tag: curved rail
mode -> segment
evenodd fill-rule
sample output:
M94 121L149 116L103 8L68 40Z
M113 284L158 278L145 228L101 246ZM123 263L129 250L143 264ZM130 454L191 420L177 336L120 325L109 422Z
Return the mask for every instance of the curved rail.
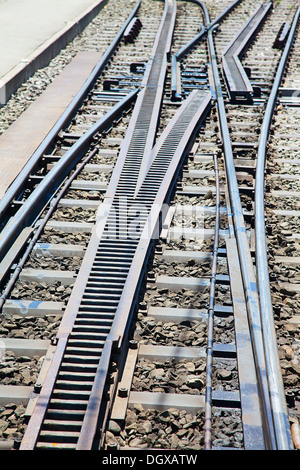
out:
M252 102L253 94L259 94L257 89L255 93L246 72L241 63L241 58L250 44L253 38L257 33L270 10L273 3L269 2L260 5L249 19L245 23L234 39L230 43L224 52L222 57L224 77L226 78L227 88L233 102L237 100L242 99L248 102Z
M209 17L207 10L202 7L203 3L199 0L189 0L194 3L195 3L202 8L203 12L206 26L201 25L201 29L199 33L187 44L180 49L177 53L172 56L171 67L172 70L171 75L171 101L180 101L182 97L181 95L180 74L180 66L179 61L196 45L204 39L207 33L207 27L211 27L215 25L230 13L242 0L236 0L226 9L211 23Z
M49 172L35 190L31 194L16 214L10 219L8 223L0 234L0 258L3 258L7 251L11 246L12 242L19 234L24 227L29 226L34 222L39 213L47 203L51 194L55 193L67 175L78 162L88 147L94 135L107 129L114 119L118 118L121 114L136 98L138 90L134 90L117 103L111 110L92 126L90 130L83 135L65 154L55 165Z
M130 271L128 272L112 325L104 345L97 369L93 386L90 396L76 449L85 450L92 448L101 405L103 408L103 400L107 376L113 351L120 350L124 347L128 335L127 331L133 309L134 299L147 257L150 244L155 238L155 233L163 203L167 198L176 174L179 170L182 159L191 146L193 137L206 114L210 106L211 95L209 92L201 93L194 91L182 106L161 136L153 150L153 162L141 190L141 201L143 193L147 192L147 199L152 198L152 205L148 213L138 244L133 251ZM53 388L55 379L58 375L59 363L66 347L68 339L71 335L68 331L70 324L75 322L74 309L71 302L67 307L62 324L57 335L58 340L57 349L38 401L24 438L21 449L33 448L37 438L36 434L47 408L48 395ZM90 253L94 247L89 246L86 260L90 262ZM114 248L114 240L109 240L109 244ZM65 317L71 314L71 321ZM174 150L174 141L178 144ZM129 245L124 241L125 248ZM77 282L82 284L82 278ZM97 236L93 240L97 242ZM97 287L101 289L98 282ZM106 241L102 241L103 246ZM150 190L153 186L154 190Z
M257 158L255 193L255 221L256 255L257 275L260 307L262 314L262 318L264 341L272 407L275 425L276 438L278 449L293 449L290 432L280 366L278 355L270 290L265 224L264 207L264 177L266 157L266 150L273 113L276 103L278 91L288 57L295 35L300 13L300 7L298 7L278 68L267 105L264 118L261 129Z
M129 16L120 29L117 35L103 55L91 74L82 87L78 92L57 122L40 145L1 199L0 204L0 220L9 209L9 208L12 201L18 198L23 186L34 169L42 157L54 143L60 131L66 127L82 103L88 93L94 85L99 76L103 71L117 48L128 26L136 14L140 6L141 0L138 0L136 5ZM0 244L0 254L2 249Z
M70 299L57 335L57 345L55 354L46 379L24 437L21 449L33 449L36 444L43 421L47 411L64 356L69 343L75 342L79 349L89 347L87 338L81 344L77 332L73 330L78 311L85 322L85 312L96 311L98 320L106 318L109 311L109 322L115 325L114 315L118 316L118 307L125 284L133 288L132 275L135 281L141 270L129 269L139 242L130 238L130 234L124 233L122 225L117 233L110 233L110 223L120 199L129 198L131 203L147 205L156 196L157 184L150 193L147 183L144 189L143 176L140 199L136 198L134 194L139 177L148 172L148 167L156 161L151 154L144 165L143 157L153 145L162 98L162 91L166 70L166 55L169 51L171 40L169 32L174 30L176 7L174 0L166 0L164 13L153 50L153 55L146 69L143 81L143 88L139 95L128 131L126 135L106 194L103 217L97 213L97 221ZM105 340L101 331L94 335L92 347L99 361L93 380L92 388L87 397L87 406L76 445L76 449L90 449L95 437L99 415L100 406L104 407L103 402L104 387L109 368L112 351L119 347L118 343L122 341L131 307L131 300L126 298L121 307L128 309L126 318L122 314L121 335L119 323L117 328L107 325L108 334ZM84 298L85 288L89 284L93 292ZM111 291L113 285L115 293L112 300L107 299L107 293ZM112 257L115 261L115 268L111 268ZM51 446L52 439L50 431L49 444ZM147 253L142 247L143 257ZM200 103L196 102L196 111ZM146 213L143 220L147 221ZM131 171L130 178L127 171ZM97 289L93 290L94 284Z
M237 5L243 1L244 0L236 0L234 1L233 1L231 5L230 5L216 18L210 23L209 22L209 17L208 19L207 24L210 29L216 25L228 15ZM207 16L208 18L208 13Z
M190 147L194 134L211 103L211 92L192 92L153 147L163 94L162 90L166 72L166 55L170 52L171 34L171 25L175 22L176 0L165 0L164 20L168 17L168 26L164 32L163 20L153 49L162 55L156 64L154 53L149 61L136 107L108 189L104 203L97 215L96 225L71 297L56 339L57 348L31 420L20 449L35 448L39 427L46 414L50 396L55 386L63 356L72 335L77 313L88 305L87 310L100 317L106 310L113 274L119 297L109 306L112 320L107 337L84 337L86 348L97 349L96 370L92 387L87 399L88 404L76 446L78 450L95 448L95 436L99 446L111 405L111 398L106 398L107 380L114 352L120 356L127 345L129 324L131 319L141 277L160 218L162 205L167 199L184 156ZM261 404L265 421L264 435L266 449L291 448L286 421L287 417L281 402L282 396L272 385L278 371L277 354L269 361L268 351L265 359L268 326L272 323L270 318L264 318L262 305L258 295L258 290L247 238L234 163L212 34L217 22L210 23L208 12L202 2L196 1L203 9L206 25L205 32L208 36L209 50L224 150L226 173L229 184L230 205L234 222L234 233L237 243L253 343L258 379L262 393ZM212 365L214 297L219 231L219 186L217 158L214 154L216 181L216 222L208 316L208 340L205 443L206 449L211 449ZM132 233L120 231L112 236L110 232L110 213L115 211L114 203L125 197L134 209L143 205L141 229L138 237L127 242ZM263 126L265 132L260 141L260 165L262 176L265 164L265 149L273 109L275 105L276 95L287 57L286 50L292 43L291 32L283 56L276 89L272 94ZM86 141L80 139L73 147L76 162L82 156L90 139L90 131ZM259 211L263 210L263 198L260 206L264 180L258 179L257 190L262 191L257 198L259 209L255 215L259 220L258 225L263 223L264 219L259 217ZM94 275L91 296L82 301L85 287ZM139 90L135 90L123 100L123 104L135 99ZM78 329L73 338L79 342L84 335ZM109 389L116 393L117 376ZM67 153L67 166L72 163L71 152ZM125 216L130 218L128 213L120 212L120 221ZM269 343L267 347L276 349L276 344ZM225 12L231 10L238 2L234 2ZM260 260L263 264L266 255L265 250ZM80 172L86 159L76 171ZM58 164L58 176L62 174ZM296 16L298 22L300 6ZM139 123L136 134L135 123ZM160 41L164 46L159 50ZM53 172L48 180L53 180ZM133 176L128 174L132 168ZM126 254L126 263L122 261ZM279 424L283 417L283 425Z
M58 194L51 202L50 206L41 222L30 240L26 249L21 259L14 270L12 276L11 276L7 285L0 298L0 311L2 310L3 306L11 292L15 284L18 279L20 274L34 247L40 237L52 215L55 211L59 203L72 183L81 172L85 166L97 152L97 149L93 149L90 153L71 175L64 183Z
M216 23L208 28L208 35L209 51L217 100L223 147L225 158L225 165L228 184L228 188L232 211L240 264L247 303L247 307L251 332L253 340L253 350L256 364L258 384L259 384L262 412L262 417L264 421L264 429L265 445L267 449L275 449L276 445L273 419L270 400L266 366L264 355L264 350L258 293L252 260L246 233L239 191L235 169L232 149L221 85L216 58L213 36L213 30L217 25ZM208 12L206 11L206 18L209 18ZM206 9L204 4L202 8Z

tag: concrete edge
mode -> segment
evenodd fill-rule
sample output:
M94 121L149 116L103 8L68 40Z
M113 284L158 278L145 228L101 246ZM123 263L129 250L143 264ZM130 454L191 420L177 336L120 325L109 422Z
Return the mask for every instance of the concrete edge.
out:
M67 23L65 27L59 31L49 39L42 44L38 49L24 59L5 75L4 75L0 81L0 106L5 105L13 93L29 78L40 68L47 66L52 59L90 23L103 7L107 4L108 0L97 0L93 5L86 10L73 21Z

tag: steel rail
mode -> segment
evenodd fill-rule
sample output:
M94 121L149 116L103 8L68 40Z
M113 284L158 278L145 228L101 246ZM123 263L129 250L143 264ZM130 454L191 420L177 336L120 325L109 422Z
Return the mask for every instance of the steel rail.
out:
M28 245L21 259L18 263L11 276L8 283L5 288L0 298L0 311L1 311L21 272L36 243L37 243L48 222L55 211L60 201L72 183L81 172L85 166L91 159L97 153L98 149L94 148L90 153L71 175L63 184L57 196L53 198L47 211L41 222L38 226L33 228L35 232L31 239L28 241Z
M146 252L146 247L149 243L149 240L155 239L154 235L159 219L159 215L162 209L162 204L166 202L171 191L171 184L179 170L180 162L187 151L185 150L191 145L191 141L197 130L210 108L211 98L211 92L201 92L193 91L183 103L158 140L152 152L153 156L153 162L144 181L144 187L151 187L151 181L158 180L159 185L159 189L152 204L146 224L140 239L141 248L138 245L133 265L136 264L135 269L132 269L133 276L131 280L128 280L124 289L119 307L116 313L116 317L112 331L116 337L121 337L127 323L125 312L128 305L128 300L132 305L132 299L136 291L134 277L136 272L140 272ZM164 165L169 165L166 174L160 167Z
M140 192L146 191L154 196L140 237L122 293L108 339L114 345L107 350L111 353L113 347L122 350L126 345L126 341L140 283L142 279L151 246L158 234L160 217L163 205L167 199L176 175L180 168L180 163L187 151L191 146L191 142L210 105L211 96L209 92L200 95L193 92L178 111L161 136L153 149L153 162L144 181ZM88 413L82 429L82 439L78 440L77 450L83 450L89 448L92 442L86 442L91 439L90 431L91 427L91 422L95 420L94 412L95 408L99 413L105 383L102 381L102 388L94 386L91 395L92 399L88 406ZM107 353L100 359L99 371L103 376L103 371L108 363ZM150 189L154 181L158 187L158 191ZM177 144L174 152L174 140Z
M110 60L119 45L128 26L138 11L142 0L138 0L134 8L105 52L84 84L74 97L71 102L51 130L43 141L36 150L0 200L0 220L2 219L14 199L18 199L20 193L29 176L41 159L44 154L53 146L56 138L61 130L65 128L72 119L84 100L86 96L92 88Z
M209 24L210 20L207 11L202 9L205 17L205 24L208 26L201 25L201 31L188 43L180 49L177 53L172 55L171 68L171 101L181 101L180 69L179 61L190 51L193 47L204 39L207 32L207 27L211 27L226 17L242 0L236 0L226 9L213 21ZM201 7L204 3L199 0L189 0L194 3Z
M264 203L264 188L265 182L264 178L265 172L267 146L273 113L276 103L279 87L284 73L285 67L293 42L295 36L300 14L300 7L298 7L281 58L275 77L273 85L266 107L264 118L262 123L257 156L255 191L255 229L256 251L257 280L258 284L260 307L262 314L262 319L265 351L270 390L270 397L272 404L272 408L277 445L278 450L289 450L293 448L291 437L285 396L283 387L281 370L279 361L270 287L265 224Z
M171 0L165 0L165 7L161 21L152 50L151 55L146 65L144 74L141 85L141 89L135 106L130 124L122 143L118 158L114 170L114 176L110 181L105 197L106 201L112 201L117 187L116 182L119 181L127 156L134 155L135 162L137 170L137 177L135 189L136 193L142 182L151 164L150 156L155 140L160 112L167 69L167 57L170 53L171 43L173 33L175 25L176 13L176 3ZM166 24L172 25L169 27L163 26Z
M153 116L150 121L145 144L141 161L140 169L136 185L135 194L136 196L151 165L152 161L150 156L155 140L158 122L163 95L165 81L167 70L167 62L170 58L170 54L173 34L174 32L177 9L176 1L166 0L163 18L153 47L152 56L148 63L144 79L142 83L145 87L145 95L144 100L151 98L151 95L155 94L155 100L152 112ZM163 24L171 25L167 28Z
M171 101L179 101L182 99L181 94L180 66L179 61L196 45L204 39L207 32L207 27L212 27L227 16L242 0L235 0L232 4L219 15L215 20L210 23L209 16L207 10L202 9L204 14L206 27L203 25L201 25L201 31L188 43L180 49L177 53L172 55L171 68ZM196 4L201 7L202 7L204 3L199 0L190 0L191 2Z
M284 22L280 28L280 29L277 35L273 44L273 48L283 49L284 46L288 37L290 30L290 23L288 22Z
M252 262L244 221L237 179L235 170L233 154L227 120L222 90L216 58L213 36L213 29L218 25L214 23L214 26L208 29L208 35L209 51L218 106L218 111L221 130L223 148L225 157L225 166L234 224L243 282L247 304L247 308L253 343L253 350L257 372L257 376L260 392L262 416L264 423L264 431L265 445L267 449L276 449L273 417L271 411L268 382L263 343L259 301L254 269Z
M216 185L216 193L215 197L216 201L216 217L214 235L214 241L211 278L209 306L208 311L208 315L207 336L208 336L206 352L207 352L206 369L206 385L205 408L205 435L204 439L205 445L205 449L212 449L212 365L213 361L214 319L215 294L218 258L219 239L220 219L220 194L219 173L216 153L214 155L214 166Z
M221 13L212 21L210 21L210 17L207 9L204 3L200 0L188 0L190 1L197 4L202 8L205 20L205 25L207 29L215 27L221 21L239 4L244 0L235 0Z
M254 90L250 82L246 72L243 67L240 60L249 46L254 36L269 12L273 3L271 2L260 5L245 23L239 32L229 44L223 53L222 59L223 71L227 84L227 88L232 100L235 101L238 97L242 97L246 99L250 102L253 98Z
M137 267L141 268L147 254L149 244L149 240L154 237L149 235L149 228L151 233L155 231L159 217L159 208L165 199L168 186L164 184L165 180L164 178L159 191L160 198L158 206L154 205L147 219L142 236L134 257L134 282L131 276L127 279L126 289L123 290L122 298L126 299L126 304L122 302L122 307L118 311L108 338L103 349L101 358L98 366L95 380L88 407L88 412L85 417L84 428L77 445L77 449L81 449L90 448L94 436L98 421L99 409L103 395L107 374L112 352L116 345L121 345L126 337L125 332L128 325L128 318L124 314L124 304L131 310L136 288L134 283L138 281L136 274L141 272ZM165 162L165 150L163 149L160 161L157 157L159 150L163 148L163 138L157 142L157 146L148 161L146 167L146 172L138 191L134 194L134 199L139 204L139 195L143 193L148 195L149 189L154 181L150 176L151 171L157 163L158 167L154 171L155 178L157 177L158 169L161 162ZM58 355L63 351L67 343L68 335L63 329L59 335L58 350ZM174 169L177 170L179 162L183 154L176 150L177 165L173 162L168 172L169 183L173 180ZM57 373L57 370L52 363L51 372ZM195 93L189 97L192 102ZM198 123L199 117L194 124L195 127ZM46 393L41 398L42 403ZM187 106L188 102L187 100L184 105ZM173 139L177 133L175 133L172 138Z
M227 16L234 8L240 4L243 0L235 0L216 18L211 22L210 23L208 12L206 15L207 20L207 24L208 28L212 28L215 26ZM196 0L191 0L194 1Z
M169 195L177 173L180 169L180 162L193 143L197 130L209 109L211 97L210 92L200 93L195 90L184 103L162 135L153 150L155 156L141 191L142 195L145 191L151 195L152 207L149 212L138 244L135 249L130 270L125 283L113 323L103 349L94 382L76 450L86 450L91 448L95 434L100 408L102 401L108 368L113 350L121 348L127 336L126 331L129 324L135 297L144 266L148 255L151 242L155 240L156 229L158 224L162 205ZM69 337L70 319L65 318L68 313L72 316L71 323L75 321L74 307L73 302L67 306L64 318L57 335L58 341L57 349L44 385L34 411L35 416L30 421L20 449L34 448L32 440L36 441L37 436L33 437L39 427L47 407L47 396L54 386L53 382L58 373L58 365L57 358L63 355ZM94 231L93 242L89 246L85 257L88 262L93 256L92 251L96 249L99 242L98 237ZM153 181L159 179L157 188L152 189ZM78 281L82 289L83 280L82 276ZM174 151L174 141L178 143ZM140 201L143 201L143 194ZM141 204L138 200L137 205Z
M20 449L33 449L37 444L41 428L49 406L64 355L70 341L80 342L73 330L78 313L85 323L85 311L88 316L96 312L99 320L112 317L119 300L129 267L137 242L124 237L121 224L119 237L110 233L110 218L120 197L133 197L139 175L148 167L149 159L143 167L143 159L145 148L152 149L159 117L166 71L166 56L169 52L171 41L169 32L174 29L176 9L175 0L165 0L165 8L153 49L154 55L150 59L143 78L143 88L139 94L128 129L123 142L105 197L104 203L99 207L105 210L102 218L98 212L96 223L71 295L56 337L57 343L56 351L23 440ZM110 331L102 347L103 339L95 339L93 346L94 355L100 358L92 388L88 396L87 408L76 445L77 449L90 449L94 440L105 381L108 369L110 355L118 340ZM108 289L115 291L114 300L109 304L107 298ZM84 297L85 290L88 285L92 292ZM115 269L111 267L112 257L118 265ZM108 230L101 239L101 232L106 226ZM125 263L119 260L120 256L126 259ZM147 198L141 201L147 204ZM89 340L83 340L84 346ZM86 347L78 345L78 349ZM132 174L129 178L129 170Z
M10 219L8 223L0 234L0 258L2 259L22 229L34 222L39 213L51 198L52 196L62 183L66 176L80 160L86 151L92 139L96 134L106 130L109 125L135 100L138 93L138 88L130 93L117 103L82 136L61 158L52 168L47 174L43 180L31 194L16 214Z
M177 53L172 55L172 59L171 70L172 68L171 77L171 101L177 101L181 99L180 90L181 86L180 85L180 68L179 61L197 44L204 38L206 31L205 27L201 24L201 31L187 44L180 49Z

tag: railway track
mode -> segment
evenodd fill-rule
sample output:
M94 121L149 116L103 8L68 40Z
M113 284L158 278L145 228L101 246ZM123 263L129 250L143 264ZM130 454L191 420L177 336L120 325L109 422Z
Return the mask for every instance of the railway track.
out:
M3 416L10 414L14 428L4 422L3 440L19 449L135 450L139 449L198 450L205 449L290 450L298 447L299 388L297 382L299 372L298 269L297 223L290 221L297 217L297 140L299 93L296 50L300 9L286 1L274 2L237 1L211 7L209 2L159 2L128 2L90 78L0 201L1 227L0 242L2 295L3 385L9 393L27 380L26 408L6 400ZM98 17L111 22L115 2L111 1ZM99 50L98 37L93 35L86 47ZM291 210L277 209L277 200L284 197ZM289 157L281 151L287 138L291 143ZM288 115L290 120L285 134L281 131ZM14 362L20 365L12 381ZM21 417L17 424L16 409Z

